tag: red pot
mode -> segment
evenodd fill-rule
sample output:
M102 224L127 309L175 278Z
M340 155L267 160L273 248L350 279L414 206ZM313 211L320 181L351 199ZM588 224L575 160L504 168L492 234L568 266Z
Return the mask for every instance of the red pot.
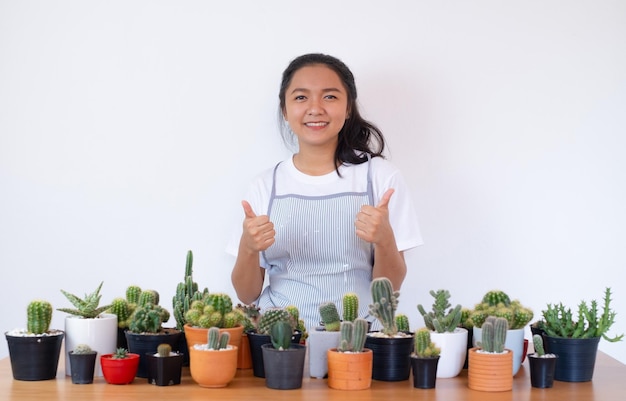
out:
M116 359L112 358L113 354L103 354L100 358L103 376L108 384L129 384L133 382L137 372L139 364L139 354L132 353L128 353L127 358L121 359Z

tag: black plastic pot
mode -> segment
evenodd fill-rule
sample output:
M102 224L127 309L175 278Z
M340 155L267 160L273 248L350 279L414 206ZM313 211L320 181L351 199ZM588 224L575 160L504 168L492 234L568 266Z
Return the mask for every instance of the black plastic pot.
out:
M408 380L411 370L411 366L410 355L414 346L413 342L414 340L413 336L399 337L390 338L384 337L377 337L368 335L366 340L365 347L373 350L373 362L372 379L383 381L397 381Z
M56 330L58 334L52 335L26 336L14 336L6 334L13 376L15 380L34 381L54 379L56 376L61 347L64 336L64 331Z
M181 381L182 368L184 359L183 354L171 355L167 357L160 357L156 356L152 353L146 353L146 358L148 370L148 383L160 386L178 385Z
M75 354L72 350L69 353L69 358L72 384L89 384L93 383L97 352L94 351L86 354Z
M269 335L263 334L259 334L253 331L248 331L247 334L250 346L253 374L256 377L265 378L265 372L263 358L263 354L261 346L265 344L271 344L271 339ZM291 342L294 344L299 344L301 337L301 332L295 332Z
M539 357L535 354L528 354L527 358L529 362L531 383L532 387L539 388L549 388L553 387L555 371L558 355L554 355L553 357Z
M306 356L306 346L298 344L292 344L290 348L285 350L278 350L274 348L272 344L262 344L262 349L265 374L265 382L267 387L271 389L287 390L290 389L297 389L302 386L305 356Z
M435 388L437 373L437 368L439 360L439 355L435 358L425 358L411 357L411 361L413 377L413 384L414 388L427 389Z
M552 353L559 356L556 363L555 374L554 380L570 382L583 382L592 380L595 364L598 346L601 337L582 339L552 337L544 334L544 344L546 349L546 353Z
M159 344L167 343L171 346L173 351L179 351L178 348L180 343L179 338L183 332L179 330L171 328L161 330L163 331L157 334L134 333L127 331L125 333L128 344L128 351L140 355L139 365L136 376L142 378L148 378L148 366L146 354L151 353L156 353Z

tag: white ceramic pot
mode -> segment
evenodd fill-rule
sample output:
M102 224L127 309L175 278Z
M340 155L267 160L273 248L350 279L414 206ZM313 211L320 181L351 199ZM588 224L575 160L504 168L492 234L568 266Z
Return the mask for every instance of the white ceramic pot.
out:
M310 331L307 341L309 356L309 369L311 377L321 379L327 375L328 371L328 362L327 351L338 346L341 339L341 335L339 331L329 332L319 328Z
M440 357L437 368L437 378L450 378L458 376L463 368L465 362L467 351L467 339L468 333L466 328L457 328L452 332L447 332L443 333L431 332L431 340L435 345L441 349Z
M521 366L523 354L524 346L524 328L508 330L506 339L505 344L505 348L513 351L513 375L515 375L519 370ZM478 342L482 339L482 328L473 327L473 343L476 347Z
M114 314L102 314L97 318L91 318L87 319L72 315L65 318L65 365L66 375L71 376L69 357L69 352L75 348L77 344L88 344L93 350L97 351L98 355L94 372L94 376L101 377L102 373L99 356L105 354L114 353L117 345L117 316Z

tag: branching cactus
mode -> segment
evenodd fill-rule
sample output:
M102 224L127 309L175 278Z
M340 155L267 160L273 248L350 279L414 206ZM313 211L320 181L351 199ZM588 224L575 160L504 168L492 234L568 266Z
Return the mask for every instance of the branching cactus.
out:
M42 334L48 332L52 315L52 306L48 301L42 300L34 300L29 303L27 307L27 329L29 333L38 334Z
M257 331L258 334L270 334L271 327L277 322L280 321L288 322L292 327L292 332L295 327L295 322L293 322L292 316L283 308L271 308L264 311L259 319Z
M285 321L279 321L271 326L270 333L271 341L274 348L280 350L284 350L289 349L291 345L291 341L293 330L292 326L289 322Z
M223 349L227 348L230 337L230 333L226 332L220 332L218 327L212 326L214 327L210 327L207 333L207 344L209 349L216 350Z
M323 324L326 331L339 331L340 329L341 318L340 317L336 306L334 302L325 302L319 305L319 311L321 318Z
M373 302L370 306L370 313L379 320L383 327L382 332L386 335L391 337L396 335L398 331L395 320L395 312L397 308L399 292L393 290L391 281L387 278L383 277L372 279L371 288L372 298Z
M420 328L416 333L414 341L414 353L417 357L422 358L432 358L436 357L440 355L440 349L435 344L431 342L430 332L432 332L427 328Z
M337 351L342 352L362 352L364 348L365 344L368 327L368 322L362 318L358 318L353 321L342 321L340 325L341 340L337 348Z
M204 296L208 295L208 289L206 288L201 292L197 289L199 288L197 283L193 281L193 254L190 249L187 253L184 280L177 285L176 293L173 299L173 312L177 325L177 329L184 330L184 325L188 323L185 316L190 309L193 302L197 300L201 300Z
M494 317L490 316L484 321L482 328L482 336L480 346L485 352L502 353L504 350L508 327L508 322L505 318L499 317Z
M344 294L342 301L343 315L343 321L354 321L358 316L359 301L358 296L356 293L351 292Z
M397 314L395 319L396 321L396 325L399 332L403 332L407 333L410 332L410 328L409 319L407 315L403 314Z
M166 357L170 356L171 350L172 350L171 345L170 345L166 343L161 343L163 344L159 344L157 348L157 355L160 357Z
M438 333L453 332L462 323L462 306L459 304L452 308L449 302L450 294L448 290L441 289L437 291L431 290L430 293L435 300L432 306L432 310L427 312L424 307L420 304L417 305L417 309L424 318L424 322L427 328Z
M541 357L541 356L545 355L545 351L544 349L542 336L538 334L534 334L532 338L533 342L533 345L536 355Z

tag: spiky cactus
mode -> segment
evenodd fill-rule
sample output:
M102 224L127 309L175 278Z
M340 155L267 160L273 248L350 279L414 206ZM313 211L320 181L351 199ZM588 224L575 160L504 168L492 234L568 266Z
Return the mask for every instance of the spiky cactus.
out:
M128 328L129 319L132 314L132 310L127 300L121 297L117 297L112 300L110 308L109 307L108 312L117 315L118 325L119 328L124 329Z
M403 314L397 314L395 318L397 328L399 332L403 332L407 333L410 332L410 328L409 319L407 315Z
M94 352L90 346L86 344L80 343L82 344L77 344L72 351L73 354L77 355L90 354Z
M160 357L166 357L170 356L171 350L172 350L171 345L166 343L162 343L157 346L157 355Z
M432 358L436 357L440 355L440 349L435 344L431 342L430 334L431 330L425 327L417 330L414 340L414 353L417 357L424 358Z
M274 348L280 350L285 350L291 347L291 340L293 332L293 327L289 322L285 321L278 321L272 325L270 331L271 342Z
M147 304L159 304L159 295L157 291L155 290L151 290L147 289L149 290L144 290L140 293L139 298L137 304L139 306L143 306Z
M101 297L100 291L103 283L102 281L99 286L90 294L86 294L84 299L79 298L79 297L64 290L61 291L75 308L58 308L57 310L86 318L94 318L98 316L103 312L109 309L110 305L100 306L99 305Z
M398 331L395 320L395 312L397 308L399 293L398 291L394 291L390 280L385 277L380 277L372 280L371 285L372 300L373 302L370 306L370 313L378 319L383 326L382 333L391 337L396 335Z
M342 301L343 314L343 321L354 321L358 317L359 299L357 294L352 292L344 294Z
M131 285L127 287L125 295L126 296L126 300L131 304L137 305L139 303L139 299L142 292L142 290L139 286L135 285Z
M52 315L52 306L48 301L42 300L34 300L29 303L27 307L27 329L29 333L38 334L42 334L48 332Z
M292 331L296 328L296 324L293 320L291 315L283 308L269 308L262 313L259 319L257 330L257 334L270 334L271 327L278 321L284 321L289 323L292 327Z
M204 296L208 295L208 288L205 288L201 293L199 290L198 284L193 281L193 254L191 250L188 250L186 258L185 271L184 280L177 285L177 289L172 301L173 313L177 325L177 329L184 330L184 325L189 323L186 318L186 314L190 309L193 302L197 300L201 300Z
M365 344L368 326L368 322L362 318L357 318L353 321L342 321L340 326L341 340L337 348L338 352L362 352Z
M532 338L533 342L533 346L536 354L537 356L541 356L545 355L545 351L544 349L542 336L538 334L534 334Z
M159 305L149 303L145 305L137 307L130 318L129 331L136 333L157 333L161 331L162 327L164 312L164 308Z
M295 325L293 330L299 331L301 335L301 342L305 342L306 338L308 338L308 334L304 320L300 318L300 313L298 308L294 305L289 305L284 308L292 316L292 321Z
M498 290L493 290L487 292L483 297L481 302L476 304L470 315L470 319L473 326L481 328L487 316L503 317L508 320L509 329L519 329L524 327L532 320L533 316L532 310L522 305L519 300L512 300L505 292Z
M339 331L340 327L341 319L338 312L335 302L324 302L318 307L322 322L326 331Z
M489 316L483 324L482 329L482 337L479 345L484 351L494 353L502 353L504 349L508 327L508 322L505 318Z
M461 324L462 318L462 306L459 304L452 308L449 302L450 294L448 290L441 289L436 291L432 290L431 289L430 294L435 300L432 306L432 310L427 312L424 307L420 304L417 305L417 309L423 317L426 327L438 333L453 332Z

